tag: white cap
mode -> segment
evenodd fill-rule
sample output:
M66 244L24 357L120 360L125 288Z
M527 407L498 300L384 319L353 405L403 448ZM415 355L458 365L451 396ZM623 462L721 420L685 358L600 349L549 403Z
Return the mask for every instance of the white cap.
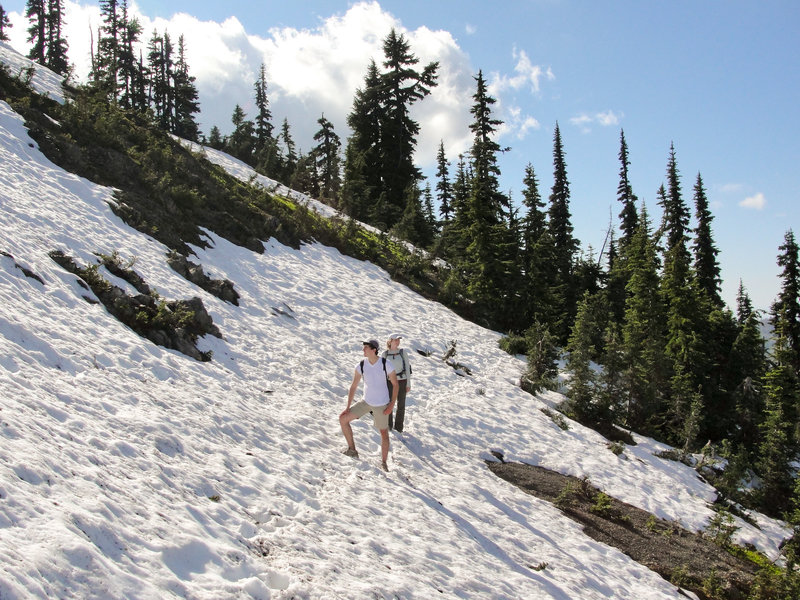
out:
M397 333L394 333L390 335L389 338L390 341L394 340L398 340L402 338L402 335Z

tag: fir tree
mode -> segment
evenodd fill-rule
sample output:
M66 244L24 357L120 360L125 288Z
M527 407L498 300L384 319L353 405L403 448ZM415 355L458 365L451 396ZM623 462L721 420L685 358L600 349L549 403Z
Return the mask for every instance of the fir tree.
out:
M280 165L280 175L279 179L285 183L290 183L298 164L299 159L295 143L291 134L291 129L287 118L284 118L281 127L281 131L279 138L281 146Z
M791 228L785 235L783 244L779 247L780 253L777 260L777 264L782 270L780 275L782 283L778 297L771 307L770 320L776 335L784 339L786 346L786 360L800 376L800 252Z
M241 106L237 104L232 115L231 119L234 129L228 139L226 146L227 151L233 156L249 164L252 159L252 155L254 144L254 127L253 122L247 119L244 111Z
M146 86L142 71L143 66L136 56L134 50L134 46L138 41L143 29L138 20L128 18L127 0L123 0L122 7L120 42L118 60L121 83L121 90L120 105L126 108L133 108L139 110L147 110L147 99L143 90Z
M663 335L664 313L659 292L659 262L655 244L650 235L648 218L646 208L642 204L637 227L628 249L630 276L627 286L625 319L623 330L623 365L622 380L625 391L625 422L628 427L639 430L652 431L646 424L659 411L665 382L663 346L664 342Z
M784 361L791 352L787 346L785 338L779 337L776 343L776 363L764 376L765 417L760 426L761 439L757 468L762 481L760 493L762 510L774 516L778 516L787 508L792 489L791 463L796 453L796 447L792 442L793 434L792 427L796 422L787 412L788 407L792 412L798 401L798 379L791 365Z
M221 135L219 128L215 124L210 131L209 137L207 141L208 145L213 148L218 150L222 150L226 146L226 141Z
M719 251L714 243L711 228L712 216L709 208L709 204L700 174L698 173L694 189L695 212L697 220L697 226L695 230L694 247L695 269L697 284L701 292L714 307L719 308L724 305L720 295L720 269L717 258Z
M341 185L340 153L341 143L339 136L335 133L333 125L323 114L317 122L321 128L315 133L314 140L318 143L311 152L316 162L316 169L319 180L319 197L330 204L334 205L338 197Z
M452 204L453 198L453 191L451 183L449 179L449 164L446 158L443 143L441 140L437 155L437 169L436 173L437 181L436 185L437 195L437 199L439 203L439 210L444 224L450 221L453 210Z
M396 236L406 239L416 246L422 248L427 248L433 243L433 231L426 216L422 200L422 194L417 183L416 183L408 190L406 207L402 217L392 229Z
M661 200L664 214L664 233L666 240L663 275L661 283L662 298L667 312L667 335L665 347L670 369L670 404L667 417L667 433L675 436L676 443L682 435L685 420L689 417L692 403L700 383L699 373L704 373L707 366L701 353L696 327L698 302L694 290L693 275L691 271L691 259L687 245L688 237L689 210L682 198L680 179L674 147L671 145L667 171L668 184L667 193Z
M410 107L429 94L432 87L436 85L437 62L428 63L421 71L414 70L419 59L410 52L410 45L403 35L392 29L383 42L385 72L379 75L382 105L380 113L380 155L383 199L380 213L374 217L388 229L397 221L406 206L408 192L421 178L421 172L412 162L420 125L410 117Z
M520 383L522 388L529 393L534 394L546 388L553 388L556 382L558 370L557 363L559 356L556 339L550 332L548 326L536 320L525 332L526 344L528 349L527 358L527 366Z
M13 26L10 21L8 14L3 8L0 4L0 41L9 41L8 30Z
M193 141L197 141L199 133L199 128L195 119L194 115L200 111L198 99L199 95L195 83L195 78L189 74L189 68L185 55L184 35L180 35L178 46L178 59L175 65L173 80L174 125L171 129L172 133L182 138Z
M47 46L44 65L53 71L61 75L66 75L69 70L69 65L67 57L68 43L63 33L64 21L64 5L63 0L47 0Z
M352 109L347 118L347 123L353 133L348 140L345 153L344 178L340 206L345 213L359 220L366 221L368 212L377 199L381 188L380 149L380 139L381 95L378 68L374 61L371 60L363 86L356 91Z
M101 17L103 22L98 40L97 50L93 63L93 70L92 79L95 85L105 93L110 99L117 101L120 89L119 80L119 68L120 42L122 38L120 12L117 0L100 0Z
M27 0L25 16L29 19L30 24L28 31L28 41L32 46L28 54L28 58L42 65L45 65L45 58L47 35L47 13L45 0Z
M267 91L266 68L262 62L260 69L259 76L254 85L255 91L255 102L257 112L255 118L255 147L254 151L256 167L259 171L271 177L280 177L280 169L277 142L273 136L273 129L272 118Z
M174 123L174 89L172 85L174 64L173 59L173 50L169 34L160 35L154 30L148 45L148 61L150 77L149 94L150 105L153 110L157 126L166 131L171 131Z
M523 290L526 301L522 309L525 326L535 321L549 322L553 320L555 308L551 293L555 283L551 267L554 259L554 252L552 240L546 221L545 204L539 191L538 181L533 166L528 163L525 172L522 203L527 209L521 225L521 266L525 276Z
M474 137L471 152L472 165L471 192L467 199L466 216L469 241L466 250L466 261L464 265L467 271L468 288L472 296L484 310L489 309L496 315L508 317L505 302L508 292L508 277L511 270L510 257L511 236L506 223L504 210L509 206L508 200L499 190L498 178L500 171L497 162L497 155L502 149L493 139L496 129L503 122L491 117L491 107L497 101L488 94L482 72L478 72L476 79L476 92L473 96L474 103L470 111L474 119L470 127Z
M573 236L573 229L569 207L570 199L570 190L567 176L565 156L559 127L557 122L554 133L553 161L554 165L554 181L549 200L548 221L549 232L553 240L554 260L553 266L555 283L552 293L560 311L554 331L559 340L566 342L570 326L574 319L576 311L576 288L573 278L573 271L578 243Z
M592 342L597 328L595 308L588 291L578 305L576 317L566 349L568 353L566 367L570 375L567 394L570 411L580 423L594 423L598 417L593 401L597 393L597 384L596 377L591 367L591 360L597 351Z
M620 163L619 182L617 192L617 199L623 205L619 216L621 223L622 236L621 241L621 247L626 247L629 243L636 230L638 217L637 210L638 199L633 192L629 177L629 168L630 164L628 148L623 131L621 129L620 136L620 146L619 157Z
M290 177L286 183L291 188L302 192L312 197L319 197L320 193L319 186L320 177L317 169L315 157L311 154L305 155L301 152L297 157Z
M759 442L759 427L764 407L761 391L762 381L767 365L765 343L759 327L760 323L759 314L753 310L752 304L741 282L737 298L737 313L738 335L732 346L726 374L726 389L732 391L732 400L736 407L731 436L738 450L748 452L754 450Z

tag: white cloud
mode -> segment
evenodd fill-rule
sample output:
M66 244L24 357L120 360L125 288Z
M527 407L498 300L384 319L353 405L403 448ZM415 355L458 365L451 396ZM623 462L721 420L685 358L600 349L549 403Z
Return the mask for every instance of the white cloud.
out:
M554 80L555 76L549 67L545 69L541 66L532 64L526 52L515 48L513 51L513 57L516 61L514 68L515 75L507 75L495 73L489 86L490 93L496 95L508 89L518 90L529 84L532 93L540 93L542 78L550 81Z
M581 133L590 133L592 125L598 125L603 127L619 125L623 116L622 114L617 114L610 110L605 112L599 112L592 115L583 113L569 119L569 123L581 129Z
M176 44L179 35L184 35L190 74L196 78L201 110L198 120L206 135L214 124L227 134L232 128L231 118L235 105L239 104L251 118L255 115L254 86L262 62L266 65L269 101L275 127L279 128L284 118L288 119L295 142L305 152L311 148L318 118L324 113L344 142L349 133L346 123L356 89L362 85L369 61L373 57L379 65L383 58L382 42L392 27L407 37L413 53L420 59L419 68L431 61L440 62L438 83L429 96L412 107L412 114L420 123L416 160L424 166L433 164L441 139L451 158L470 147L469 112L475 87L474 71L467 56L448 31L432 31L424 26L410 32L376 1L355 3L343 12L322 20L318 26L306 29L283 27L271 29L265 36L250 35L246 25L233 16L222 22L203 21L184 13L175 14L169 20L144 16L135 1L130 3L129 13L139 19L143 32L140 40L144 53L153 31L168 32ZM90 65L90 34L96 39L101 15L97 5L66 0L65 6L66 34L69 45L68 55L79 81L87 81ZM21 14L12 14L11 45L27 54L27 22ZM518 81L537 82L536 72L522 52L516 69Z
M471 24L467 23L465 26L465 31L467 35L474 35L477 31L477 27Z
M741 201L738 205L744 208L757 210L761 210L765 207L766 203L766 199L763 193L759 193L748 197Z

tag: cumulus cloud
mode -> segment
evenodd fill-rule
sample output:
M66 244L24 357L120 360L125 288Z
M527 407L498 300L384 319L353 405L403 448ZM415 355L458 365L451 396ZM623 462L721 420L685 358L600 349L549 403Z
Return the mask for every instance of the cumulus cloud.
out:
M433 164L441 140L450 158L467 151L471 144L470 113L476 71L450 32L420 27L411 31L376 1L363 1L325 19L313 28L276 27L261 36L248 33L247 26L233 16L221 22L204 21L182 12L167 19L147 17L134 1L129 4L129 14L137 18L142 26L141 46L143 53L153 32L168 33L174 42L183 34L191 76L196 78L201 111L197 119L204 134L216 125L224 135L232 129L231 116L237 103L251 119L255 115L254 88L262 62L266 68L269 102L276 129L287 118L297 146L305 152L311 148L321 114L331 121L344 142L349 134L346 121L356 89L362 86L370 58L380 64L383 58L382 41L392 28L405 35L419 61L418 68L432 61L439 61L438 84L428 97L412 106L412 117L420 122L416 159L423 167ZM540 127L535 117L504 109L503 94L526 89L538 94L542 81L555 78L550 70L533 64L525 52L513 49L513 74L494 74L490 93L497 99L496 116L507 122L497 136L514 135L519 138ZM98 5L66 0L65 9L69 54L78 81L86 81L90 67L90 39L96 39L101 20ZM27 53L26 21L21 14L13 15L12 46ZM467 32L476 28L467 25Z
M750 196L739 202L739 206L748 209L761 210L765 207L766 203L766 199L763 193L756 193L754 196Z

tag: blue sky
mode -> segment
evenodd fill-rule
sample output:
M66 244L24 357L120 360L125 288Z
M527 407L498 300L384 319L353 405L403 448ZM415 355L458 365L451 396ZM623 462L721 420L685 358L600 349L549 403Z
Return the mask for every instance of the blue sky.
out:
M252 109L252 88L261 63L265 62L275 125L287 117L299 146L307 151L322 112L346 138L345 117L371 57L381 60L380 41L392 26L406 34L421 61L440 60L440 87L415 109L422 128L416 159L428 174L440 139L452 161L469 147L468 122L474 74L481 68L497 101L496 116L506 122L499 141L512 149L501 158L502 186L519 201L524 168L530 161L537 173L544 198L552 186L552 138L556 121L561 128L571 189L571 209L576 235L584 247L600 248L610 219L617 223L618 156L620 129L624 129L629 148L634 191L657 219L656 190L664 182L670 143L674 143L686 202L692 205L692 191L698 171L702 176L715 218L713 228L723 270L723 297L732 306L740 277L757 306L766 309L779 291L777 251L789 227L800 236L800 120L797 113L800 83L800 3L795 1L677 0L671 2L548 0L490 2L397 0L363 3L320 1L295 2L140 1L131 4L148 37L153 29L186 36L191 72L196 75L202 109L201 127L207 132L214 123L226 132L235 103ZM89 25L96 27L97 2L67 3L69 49L79 77L87 70ZM24 23L13 15L12 44L25 51ZM2 2L7 12L23 12L25 1Z

